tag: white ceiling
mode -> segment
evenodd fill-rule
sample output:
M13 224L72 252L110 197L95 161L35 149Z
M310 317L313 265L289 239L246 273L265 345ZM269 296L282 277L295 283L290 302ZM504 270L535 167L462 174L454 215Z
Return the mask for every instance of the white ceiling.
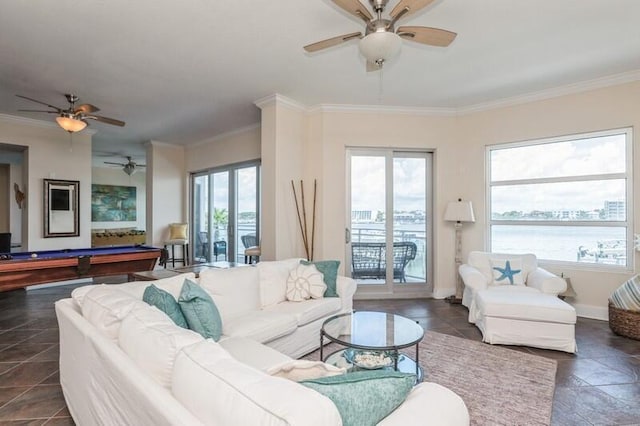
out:
M252 102L276 92L310 106L320 104L374 105L458 109L640 69L640 0L437 0L427 8L403 20L398 24L439 27L457 32L459 37L447 48L435 48L404 41L400 55L383 69L382 91L378 73L366 73L364 59L359 55L356 41L313 54L306 54L301 46L330 37L363 30L363 22L345 12L329 0L186 0L182 1L150 0L45 0L3 1L0 13L0 113L53 121L52 115L16 112L21 108L40 108L14 96L19 93L58 106L67 106L62 93L74 92L84 101L100 107L102 115L128 122L124 128L92 122L94 151L139 155L143 153L142 143L151 140L182 144L194 143L259 122L259 110Z

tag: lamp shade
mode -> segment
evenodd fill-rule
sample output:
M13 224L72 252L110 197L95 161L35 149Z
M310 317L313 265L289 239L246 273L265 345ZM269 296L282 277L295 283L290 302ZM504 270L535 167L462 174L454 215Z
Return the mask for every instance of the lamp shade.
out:
M470 201L463 201L460 199L457 201L453 201L448 203L445 213L444 218L446 221L463 222L475 222L475 219L473 211L472 204Z
M72 133L80 131L84 129L88 125L84 121L78 120L71 117L65 116L59 116L55 118L57 122L65 131Z
M392 32L373 32L361 39L359 43L359 49L363 56L369 61L374 62L382 60L383 61L387 61L396 55L399 51L401 47L401 38L396 34Z

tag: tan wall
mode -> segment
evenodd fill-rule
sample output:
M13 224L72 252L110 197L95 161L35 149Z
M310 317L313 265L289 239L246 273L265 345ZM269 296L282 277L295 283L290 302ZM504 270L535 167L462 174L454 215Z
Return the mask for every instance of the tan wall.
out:
M477 223L465 231L466 249L483 249L486 240L485 171L484 157L486 145L511 142L633 126L635 130L633 168L635 172L633 186L635 233L640 223L640 172L640 151L637 147L640 127L640 81L521 105L470 114L460 117L458 126L459 138L457 150L460 167L469 173L463 180L468 188L468 196L474 203ZM578 296L573 302L581 315L606 318L607 299L613 290L637 271L638 255L635 251L635 269L623 272L604 271L583 266L572 268L548 264L544 266L552 271L570 276Z
M189 172L194 172L220 166L252 160L259 159L261 147L260 145L261 129L258 125L227 134L199 144L194 146L189 146L185 148L185 158L186 170Z
M24 233L27 238L22 240L22 249L31 251L67 248L77 248L90 247L91 163L91 131L84 131L71 135L61 129L54 123L48 123L32 120L7 117L0 117L0 143L20 146L29 148L25 153L23 167L24 174L28 179L21 188L26 196L26 228ZM43 238L43 181L45 179L80 180L80 237Z
M185 162L184 147L153 141L147 145L147 169L146 173L147 201L147 215L146 219L147 235L147 243L161 247L169 236L168 225L172 223L188 223L187 180L185 169Z
M146 230L146 171L136 171L133 175L129 176L120 168L92 167L92 184L127 186L136 188L136 221L106 222L91 222L92 229L105 229L131 227L141 230Z

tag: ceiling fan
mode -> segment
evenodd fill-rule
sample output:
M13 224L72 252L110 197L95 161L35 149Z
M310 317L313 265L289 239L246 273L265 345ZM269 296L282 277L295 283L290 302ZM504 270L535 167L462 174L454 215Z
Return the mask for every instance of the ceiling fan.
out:
M384 63L399 52L401 45L401 39L408 40L432 46L446 47L454 40L457 34L453 32L437 28L418 26L402 26L394 29L397 21L431 4L435 0L402 0L390 11L388 19L382 16L389 0L369 0L375 16L358 0L331 0L337 5L353 15L363 20L366 24L365 35L360 32L355 32L331 38L304 46L306 52L314 52L356 39L360 39L359 47L360 51L367 60L367 71L375 71L381 69Z
M138 168L143 168L147 166L144 164L139 164L133 161L131 156L126 156L127 162L128 163L122 163L110 162L106 161L104 162L105 164L122 166L122 170L128 175L130 176L136 172Z
M88 124L87 120L89 119L108 124L119 126L121 127L125 125L125 122L111 118L96 115L93 113L101 110L95 106L90 104L75 105L79 98L73 94L64 94L69 104L67 109L60 108L35 99L20 95L15 96L47 106L53 110L39 110L21 109L17 111L50 113L59 114L56 118L57 123L65 130L71 133L77 132L83 130Z

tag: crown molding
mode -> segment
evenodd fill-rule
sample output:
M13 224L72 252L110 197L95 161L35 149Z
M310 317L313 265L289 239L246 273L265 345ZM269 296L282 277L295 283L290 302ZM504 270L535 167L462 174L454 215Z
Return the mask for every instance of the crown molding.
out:
M308 108L307 106L299 102L285 96L275 93L262 98L255 101L254 103L258 108L262 109L274 103L290 107L290 108L299 110L307 112Z
M413 115L444 116L454 116L458 113L456 108L440 108L418 107L396 106L368 105L351 105L329 104L320 104L306 110L310 113L323 112L352 113L363 113L386 114Z
M218 141L232 137L236 135L258 129L261 127L261 123L257 122L250 125L246 126L223 133L194 143L187 145L190 147L200 146L205 144L218 142Z
M517 105L559 97L622 84L638 81L640 80L640 69L622 73L585 81L574 83L545 90L534 92L528 94L501 99L458 108L458 114L463 115Z

